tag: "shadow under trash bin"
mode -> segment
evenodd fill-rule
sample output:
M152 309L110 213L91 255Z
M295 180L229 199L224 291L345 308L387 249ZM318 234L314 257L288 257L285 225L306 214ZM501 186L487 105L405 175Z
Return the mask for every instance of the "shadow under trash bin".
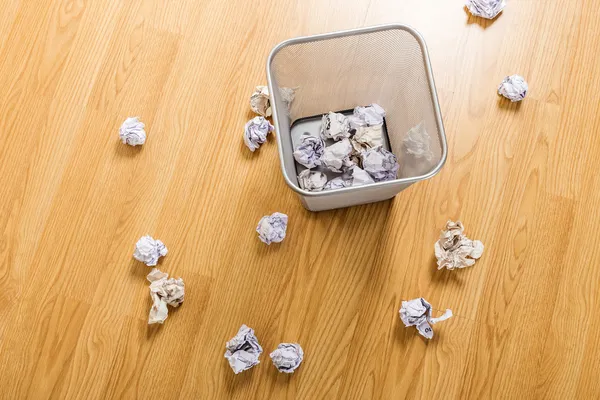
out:
M282 42L273 49L268 59L267 68L268 82L281 166L285 181L299 196L304 207L311 211L317 211L347 207L390 199L413 183L433 177L442 167L447 157L446 139L428 53L422 36L412 28L398 23L292 39ZM397 179L332 190L310 191L300 188L297 177L300 169L293 156L295 142L293 130L303 121L311 121L330 111L338 112L350 110L358 106L367 106L375 102L385 110L386 145L398 158L399 168ZM415 127L425 133L427 150L427 155L408 153L404 142L409 131ZM295 95L291 104L285 91L294 88Z

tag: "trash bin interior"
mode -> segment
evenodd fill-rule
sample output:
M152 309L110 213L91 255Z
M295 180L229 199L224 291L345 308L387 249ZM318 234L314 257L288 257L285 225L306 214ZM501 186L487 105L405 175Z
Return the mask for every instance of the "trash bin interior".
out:
M385 109L388 146L397 157L400 167L398 179L426 176L438 168L444 155L445 139L431 71L423 39L413 29L400 25L395 25L294 39L284 42L273 51L269 64L269 78L273 89L271 93L284 170L290 180L297 183L296 176L299 171L293 157L295 127L330 111L351 110L358 106L366 106L376 102ZM433 156L428 159L410 156L402 143L408 131L422 122L431 139L430 147ZM283 87L295 89L295 97L288 110L278 90Z

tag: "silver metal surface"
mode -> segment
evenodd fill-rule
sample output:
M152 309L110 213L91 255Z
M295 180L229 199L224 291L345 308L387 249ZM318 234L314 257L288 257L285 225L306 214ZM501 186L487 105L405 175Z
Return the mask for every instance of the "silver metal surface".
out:
M272 50L267 63L267 74L282 172L286 182L300 197L302 204L311 211L316 211L344 207L389 199L413 183L432 177L443 167L447 156L447 144L427 48L421 35L414 29L402 24L391 24L291 39L280 43ZM380 104L387 112L386 121L390 145L400 164L399 179L332 191L310 192L302 189L298 186L290 127L294 121L331 111L344 110L373 103ZM402 141L408 130L422 121L432 139L433 160L429 161L412 157L405 152ZM281 87L296 88L296 96L288 111L279 91Z

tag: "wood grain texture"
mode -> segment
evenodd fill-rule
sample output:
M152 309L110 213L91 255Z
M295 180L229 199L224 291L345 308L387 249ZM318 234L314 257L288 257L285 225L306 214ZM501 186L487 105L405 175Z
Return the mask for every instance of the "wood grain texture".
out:
M600 246L600 175L600 101L600 2L579 0L512 0L498 19L486 22L466 14L462 1L322 0L297 1L137 0L7 0L0 16L0 367L0 399L236 398L305 399L439 399L591 399L600 396L597 371L600 365ZM265 83L265 61L272 46L290 37L400 21L418 28L428 43L448 137L449 161L436 178L410 187L391 201L316 214L305 211L282 179L274 137L253 154L242 145L242 126L252 116L247 102L254 85ZM186 281L186 302L161 326L148 327L148 268L132 259L133 243L146 232L164 241L170 249L160 268ZM483 240L487 251L472 269L451 272L435 270L433 243L447 219L462 219L470 237ZM397 313L402 300L423 296L439 309L452 308L455 317L435 327L436 337L428 342L402 326ZM223 358L224 344L243 323L254 328L265 351L259 366L236 377ZM283 341L297 341L305 348L306 360L294 376L279 374L270 364L268 353ZM259 218L276 210L290 215L288 238L280 245L264 246L253 231ZM530 85L529 97L519 105L498 99L495 87L506 74L524 74ZM147 126L148 142L141 148L129 148L118 141L117 129L126 116L140 116Z

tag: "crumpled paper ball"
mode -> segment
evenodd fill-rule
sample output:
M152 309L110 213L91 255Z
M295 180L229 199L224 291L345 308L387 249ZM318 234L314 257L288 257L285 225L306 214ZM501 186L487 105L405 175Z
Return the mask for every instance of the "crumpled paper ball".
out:
M505 0L467 0L466 5L468 9L472 15L482 17L488 19L493 19L503 10L506 5Z
M256 86L255 90L251 96L250 101L250 106L253 112L261 116L266 117L270 117L272 112L271 109L269 91L267 86Z
M355 129L355 133L351 139L352 145L356 153L360 154L362 152L376 147L383 146L383 125L379 125L369 126L360 126Z
M391 152L381 147L377 147L366 151L361 154L362 158L363 169L372 176L376 182L383 181L393 180L397 178L397 174L399 167L396 156Z
M351 136L349 119L344 114L338 113L330 112L323 115L322 119L321 128L321 136L325 139L332 139L338 141L345 138L349 138Z
M164 273L155 267L147 276L148 281L151 282L150 287L150 293L153 303L149 315L148 324L164 323L168 316L168 310L167 305L177 307L184 302L185 286L183 280L180 278L177 279L173 278L168 279L168 274Z
M138 117L129 117L124 121L119 130L119 135L122 142L131 146L142 145L145 143L146 139L145 125L140 121Z
M526 97L528 89L528 85L524 78L519 75L514 75L510 76L507 76L498 87L498 94L499 94L507 98L513 102L517 102L522 100Z
M433 160L433 153L430 148L431 138L425 129L423 121L409 130L403 141L407 154L414 156L417 159L423 158L428 161Z
M281 87L279 90L281 97L282 100L286 107L286 112L289 114L291 107L296 95L296 91L299 87L293 88Z
M361 186L375 182L371 176L365 171L356 165L349 168L340 176L334 178L328 181L324 186L323 190L333 190L340 189L348 187L352 187Z
M320 160L322 165L326 168L334 172L342 172L342 168L348 168L356 164L354 160L351 159L353 148L349 139L343 137L343 139L329 146L325 147L324 152Z
M149 266L153 266L157 265L159 257L167 255L168 250L162 241L153 239L150 235L145 235L139 239L135 246L133 257L137 260L142 262Z
M383 124L386 113L382 107L374 103L369 106L365 107L360 106L355 108L353 113L354 117L359 119L363 121L369 126L379 125ZM356 119L351 120L356 122Z
M285 238L288 220L288 215L277 212L269 216L262 217L257 226L256 231L258 232L259 238L262 242L268 245L281 242Z
M235 374L245 371L260 363L259 358L263 351L253 330L245 325L242 325L236 335L226 343L226 351L224 356L228 361Z
M303 360L304 354L303 350L299 344L295 343L282 343L278 345L277 349L270 353L270 356L274 365L278 370L279 372L286 373L293 373L300 365Z
M326 183L323 188L323 190L334 190L352 186L352 177L349 175L344 174L343 176L336 177L326 182Z
M313 171L306 169L301 172L298 176L298 181L301 188L305 190L312 191L321 191L324 187L327 182L327 176L323 172L317 171Z
M368 184L375 182L369 173L357 166L353 166L347 170L345 175L350 182L350 186L354 187L356 186L360 186ZM344 178L344 176L341 177Z
M419 298L407 301L402 301L402 305L399 312L400 318L406 327L415 326L420 334L428 339L433 339L433 330L431 326L432 325L450 318L453 316L451 309L447 309L443 315L437 318L432 318L432 305L422 298Z
M267 139L268 133L273 131L274 129L273 125L269 124L271 123L263 117L256 117L246 123L244 130L244 142L249 149L253 152L261 146Z
M308 168L313 168L321 164L321 158L323 155L325 147L325 143L320 137L316 137L306 133L301 136L299 145L296 148L293 154L296 161L304 166Z
M446 268L450 270L463 268L471 266L475 264L475 260L480 258L484 250L484 246L482 242L478 240L472 240L464 235L464 225L459 221L455 222L448 220L445 229L441 232L439 240L434 244L434 250L437 261L438 269Z

